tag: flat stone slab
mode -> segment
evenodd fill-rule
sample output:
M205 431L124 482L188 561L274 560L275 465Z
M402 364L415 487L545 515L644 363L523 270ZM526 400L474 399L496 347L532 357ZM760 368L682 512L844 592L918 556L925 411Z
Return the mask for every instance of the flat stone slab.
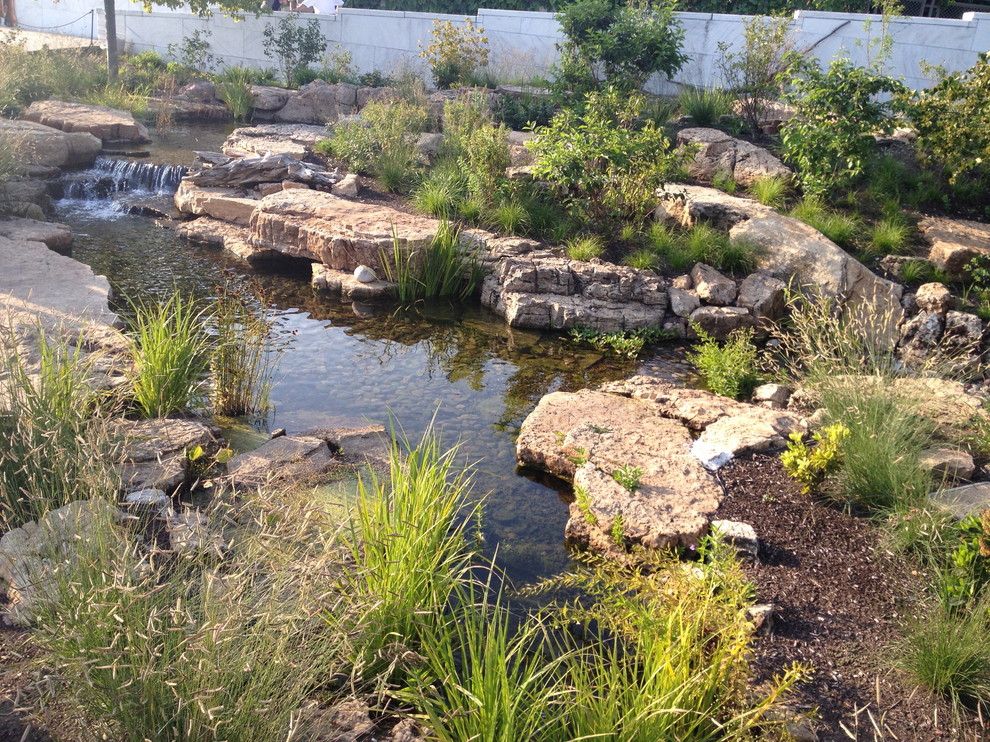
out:
M225 249L251 263L265 263L284 259L283 254L275 250L256 246L252 241L252 231L248 228L209 217L202 217L177 226L176 231L180 236L194 243Z
M566 531L568 538L587 548L614 554L632 543L654 548L696 544L724 497L721 487L690 453L691 435L683 423L659 416L655 407L646 402L588 390L575 393L555 392L544 397L523 424L517 444L517 459L524 465L539 468L574 482L577 497L571 507ZM614 479L615 471L640 471L635 491L631 492ZM622 544L615 543L615 523L621 523Z
M674 221L688 228L701 220L727 230L739 223L756 216L775 214L773 209L754 200L730 195L713 188L680 184L668 184L661 189L659 195L660 203L655 213L655 218L659 221Z
M41 241L27 240L13 240L0 235L0 303L27 322L37 322L44 328L67 327L81 327L86 324L113 325L120 323L117 316L108 309L107 302L111 287L105 277L96 275L88 266L51 250Z
M104 145L108 143L147 143L151 141L147 128L142 124L136 121L131 113L103 106L87 105L76 103L49 100L33 102L22 114L22 118L67 132L86 132L100 139Z
M73 240L73 235L69 227L60 223L45 222L32 219L15 217L7 218L0 217L0 236L16 242L20 241L41 242L50 249L60 253L67 254L71 251Z
M312 276L311 283L314 289L336 295L348 300L371 300L394 296L397 289L397 284L381 280L366 282L359 281L352 272L333 269L315 262L312 266Z
M990 254L990 225L970 221L928 216L922 219L918 226L920 232L931 244L929 260L948 273L955 279L965 278L964 266L975 256Z
M257 126L239 128L230 133L222 146L224 154L241 155L248 153L257 155L274 154L286 154L299 159L311 154L316 143L329 137L325 126L298 124L269 124ZM287 93L279 108L287 101L289 91L281 91ZM256 96L259 88L255 88Z
M973 515L979 515L982 510L990 509L990 482L981 482L950 489L939 492L935 492L930 495L930 499L936 504L952 513L955 518L961 520Z

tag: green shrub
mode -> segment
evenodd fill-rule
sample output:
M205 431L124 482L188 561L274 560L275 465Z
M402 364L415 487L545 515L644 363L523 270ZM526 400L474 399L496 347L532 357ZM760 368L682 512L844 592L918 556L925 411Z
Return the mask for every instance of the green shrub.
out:
M488 123L475 128L467 137L464 156L460 160L463 168L467 171L470 190L477 194L486 195L490 198L494 197L501 189L506 178L505 171L510 164L508 145L508 129Z
M758 178L749 186L749 190L753 197L760 203L775 209L783 207L790 189L788 181L780 176L763 176Z
M277 63L286 86L290 86L297 74L311 63L319 60L329 43L328 39L321 34L319 22L314 19L303 25L299 24L297 13L286 13L279 20L277 29L269 23L265 24L262 46L265 56Z
M718 43L719 57L716 62L726 88L737 96L740 115L752 132L759 132L769 106L780 97L782 90L781 80L786 76L793 62L791 54L794 44L791 28L792 18L783 15L775 17L755 16L743 20L743 45L740 51L731 53L729 45L724 42Z
M133 403L140 416L148 418L163 417L176 412L184 412L201 403L204 379L209 363L209 340L203 328L204 311L196 307L191 298L177 293L162 303L134 302L131 307L133 318L130 322L130 330L134 336L132 350L134 365L132 384Z
M659 267L660 259L656 252L647 248L643 248L634 251L626 255L623 259L624 264L639 270L655 270Z
M685 153L671 152L669 138L650 121L637 128L637 121L644 99L638 95L623 95L615 88L605 92L589 94L582 114L565 109L528 144L535 154L534 176L554 183L567 194L567 208L575 218L595 224L600 230L609 222L635 223L643 220L655 207L657 189L666 182L685 158Z
M349 50L342 50L338 43L332 52L325 52L320 58L320 67L319 78L333 84L341 82L354 82L356 78L356 71L352 63L354 58Z
M972 515L954 524L952 530L954 538L949 542L955 546L948 554L937 585L940 600L945 607L952 609L962 609L978 600L990 582L990 510L985 509L978 515Z
M990 188L990 135L985 124L990 118L990 56L983 52L975 65L965 72L948 74L944 69L935 68L939 79L934 86L917 92L906 106L908 116L919 135L918 146L928 159L942 169L958 195L965 199L975 196L974 203L985 205L985 192Z
M714 337L695 325L695 329L701 342L688 355L690 362L695 365L709 390L714 393L734 399L740 399L750 394L760 380L757 351L752 342L753 333L752 329L738 329L731 332L725 342L720 344Z
M529 130L548 125L556 112L556 108L551 100L547 96L524 93L520 96L508 95L503 95L497 100L493 112L494 119L512 130Z
M825 427L813 433L812 438L816 445L812 447L807 446L801 433L797 432L792 433L785 452L781 454L781 462L786 472L801 483L803 492L808 493L826 477L834 472L842 462L843 450L843 443L849 436L849 430L841 422Z
M782 148L785 159L796 167L798 180L807 195L822 197L850 189L863 173L866 165L875 151L875 134L890 133L893 126L890 101L880 101L881 96L898 93L904 89L902 84L878 72L855 66L848 58L837 58L832 61L827 71L822 71L816 61L807 59L795 64L788 100L794 104L797 115L789 120L782 132Z
M464 25L459 26L450 21L434 20L431 35L431 43L425 47L420 43L420 57L426 60L431 70L435 85L442 90L464 83L481 68L487 67L489 53L488 40L482 27L474 25L470 18L465 18Z
M216 57L210 49L209 39L212 35L212 31L205 29L197 29L184 36L181 43L170 43L166 49L167 56L176 61L188 71L193 71L201 74L211 71L216 62Z
M917 285L934 281L935 279L935 270L933 265L929 261L918 259L910 260L901 265L899 278L906 284L911 285Z
M576 342L589 345L602 352L607 352L632 359L637 357L647 344L653 344L673 338L673 334L659 327L652 327L608 333L598 331L584 325L576 325L568 331L568 338Z
M684 33L669 4L621 3L612 0L578 0L565 6L557 16L565 39L558 47L560 59L552 72L554 90L559 98L580 101L586 94L599 89L616 88L626 95L639 92L650 76L658 73L668 78L681 69L688 57L681 51Z
M692 118L695 125L703 127L717 126L721 117L730 114L732 110L733 99L732 95L723 90L717 89L695 88L685 88L678 99L683 112Z
M694 256L687 247L681 236L668 226L663 224L652 224L649 229L647 237L651 247L671 270L689 270L696 261Z
M228 67L215 80L217 97L225 103L236 121L246 121L253 105L254 97L251 88L253 74L250 69L242 67Z
M330 139L318 144L318 151L337 157L345 161L348 167L359 172L372 174L387 181L386 187L396 190L402 190L414 180L419 158L416 146L416 135L429 127L429 116L423 108L403 101L373 101L362 110L362 122L349 122L339 123L334 126Z
M491 210L490 216L493 226L503 233L511 235L517 235L523 233L529 225L530 220L528 212L524 203L516 198L510 197L502 200Z
M443 219L451 219L457 212L462 200L467 192L467 180L457 169L438 166L417 186L412 195L413 204L421 210Z
M484 126L492 123L492 115L488 105L488 97L484 92L471 91L444 102L442 121L444 139L441 151L441 158L449 160L457 160L468 156L470 140L472 133Z
M741 241L732 241L727 234L705 223L698 223L680 237L686 255L690 256L690 262L703 262L717 269L732 272L744 272L750 270L755 262L755 249L750 245Z

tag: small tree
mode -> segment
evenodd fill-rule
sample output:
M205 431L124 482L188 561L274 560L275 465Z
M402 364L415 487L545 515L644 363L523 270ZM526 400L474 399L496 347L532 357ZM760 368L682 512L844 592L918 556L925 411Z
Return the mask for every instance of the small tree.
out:
M744 21L744 45L740 52L729 52L730 45L724 42L718 44L719 56L717 65L726 87L737 96L739 103L739 112L753 133L758 132L770 104L778 99L782 91L782 79L792 65L793 57L788 53L793 51L794 41L791 32L791 19L785 16L773 17L763 17L757 16Z
M651 75L658 72L669 78L681 68L688 58L681 51L684 32L674 16L672 6L662 1L636 0L624 5L616 0L578 0L565 8L557 17L567 40L557 46L562 58L554 70L554 89L560 98L575 98L607 86L628 94L639 91Z
M471 19L467 18L464 26L456 26L450 21L435 20L431 34L431 43L424 48L421 43L419 56L428 61L436 86L440 89L444 89L468 82L477 70L487 66L489 55L488 39L482 27L473 25Z
M300 71L304 69L312 62L319 60L327 48L329 40L321 34L318 20L312 20L303 26L298 25L296 14L286 14L280 19L277 30L270 24L265 24L263 47L265 56L276 61L283 75L287 87L291 87L293 80Z

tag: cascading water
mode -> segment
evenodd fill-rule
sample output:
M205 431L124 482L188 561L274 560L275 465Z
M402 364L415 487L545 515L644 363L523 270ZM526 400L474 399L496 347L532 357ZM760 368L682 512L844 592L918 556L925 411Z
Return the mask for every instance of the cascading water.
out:
M108 216L114 213L133 213L135 208L166 207L188 169L182 165L163 164L124 159L117 159L99 156L89 170L68 174L63 177L60 210L73 207L99 211ZM92 202L102 202L99 206Z

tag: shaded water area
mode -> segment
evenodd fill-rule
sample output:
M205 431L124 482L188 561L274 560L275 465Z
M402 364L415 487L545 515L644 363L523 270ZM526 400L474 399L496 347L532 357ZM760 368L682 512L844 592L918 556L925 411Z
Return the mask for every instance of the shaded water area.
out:
M274 413L255 425L260 433L283 426L290 434L315 426L397 422L414 441L434 422L447 446L459 442L465 461L476 463L475 490L479 496L487 493L484 524L486 549L498 551L499 561L514 581L523 582L558 572L569 562L562 538L568 510L555 489L516 472L514 442L520 424L544 394L558 390L575 390L636 373L649 373L679 380L689 375L680 349L663 345L638 363L601 355L553 334L513 330L499 317L479 307L439 302L401 311L392 305L353 304L316 296L310 287L306 263L274 272L260 271L224 251L185 244L170 230L156 226L153 220L108 209L93 201L65 200L59 204L58 219L70 225L76 235L73 255L110 279L118 299L159 296L180 290L210 297L226 274L262 288L273 302L287 346L272 394Z

